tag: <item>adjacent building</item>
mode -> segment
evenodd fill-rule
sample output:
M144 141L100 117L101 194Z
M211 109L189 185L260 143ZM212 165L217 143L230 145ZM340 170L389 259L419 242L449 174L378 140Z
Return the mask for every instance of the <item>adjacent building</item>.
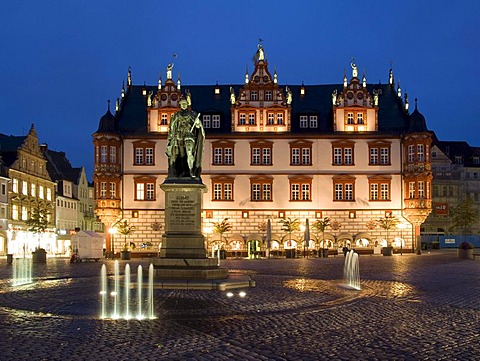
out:
M124 218L135 225L135 232L128 237L140 250L151 244L158 248L164 217L164 198L160 186L167 175L166 140L170 118L179 108L179 101L183 96L190 102L191 108L200 113L206 135L201 178L208 189L203 199L203 227L209 247L221 247L230 252L264 252L267 248L280 254L289 249L335 247L346 244L356 248L377 249L391 243L404 251L419 249L420 226L431 211L431 147L433 136L417 106L410 114L408 97L395 82L392 68L388 74L388 81L383 84L368 83L365 75L360 75L355 63L351 63L351 75L339 74L340 83L328 85L280 84L281 74L271 70L263 47L259 43L251 72L240 74L241 84L183 85L179 77L174 81L172 66L168 67L165 80L160 78L155 86L133 85L131 72L112 113L109 106L93 136L95 152L94 175L96 212L105 225L113 230L116 222ZM305 242L303 232L297 231L290 235L281 231L281 220L297 219L304 225L308 218L310 225L328 217L332 224L323 235L310 229L311 239ZM212 233L214 224L227 218L233 229L222 238ZM387 231L378 226L378 219L394 217L401 226ZM272 225L272 243L264 243L267 219ZM118 245L108 237L107 250L118 251Z
M16 256L30 255L38 247L44 248L50 253L57 253L55 226L55 184L51 179L47 171L46 160L39 146L36 130L32 124L27 136L8 136L0 133L0 157L7 170L8 185L7 190L8 194L7 217L7 230L1 234L6 234L6 244L2 245L3 252L7 252ZM38 211L47 217L48 225L45 232L37 233L29 231L30 227L25 223L30 217L33 211ZM0 194L2 194L3 185L0 187Z

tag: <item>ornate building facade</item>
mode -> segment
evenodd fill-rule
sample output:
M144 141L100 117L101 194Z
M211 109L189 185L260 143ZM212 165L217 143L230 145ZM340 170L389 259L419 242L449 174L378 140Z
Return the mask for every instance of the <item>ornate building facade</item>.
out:
M272 76L264 48L259 43L252 73L245 73L243 84L182 85L179 77L175 83L172 77L172 66L168 68L165 81L159 80L157 86L133 85L131 72L116 104L115 115L109 109L100 120L98 130L93 134L95 153L94 175L96 212L106 226L112 228L117 221L125 219L134 224L136 231L129 237L139 250L150 244L156 249L161 238L164 215L164 199L160 186L167 175L166 140L170 118L179 108L179 99L184 93L191 102L191 107L200 114L206 134L202 171L202 179L208 190L203 199L203 228L210 248L221 247L230 252L264 252L267 246L265 242L266 222L271 219L273 237L268 247L280 254L290 248L302 248L302 243L313 250L347 244L351 247L377 250L388 243L405 251L418 249L420 226L431 210L431 145L433 134L428 128L416 105L412 115L408 110L408 99L395 84L392 69L387 84L368 84L364 74L360 79L356 64L351 64L352 71L350 79L344 74L342 83L331 85L280 85L276 70ZM303 232L298 231L288 235L281 231L281 219L297 219L304 225L308 218L311 224L326 217L331 220L331 226L324 235L311 230L311 239L304 243ZM233 229L223 236L212 234L213 225L227 218ZM378 219L394 217L402 227L386 231L378 226ZM118 245L108 238L107 249L118 251Z

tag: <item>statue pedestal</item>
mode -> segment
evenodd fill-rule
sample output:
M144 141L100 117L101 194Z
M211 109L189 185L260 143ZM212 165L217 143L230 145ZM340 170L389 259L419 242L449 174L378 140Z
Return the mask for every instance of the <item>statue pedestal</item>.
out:
M161 188L165 193L165 233L162 237L162 244L159 256L152 261L156 272L156 276L161 278L188 279L222 279L227 277L228 271L218 267L217 258L207 258L207 251L205 245L205 239L201 231L202 197L207 188L203 183L162 183Z

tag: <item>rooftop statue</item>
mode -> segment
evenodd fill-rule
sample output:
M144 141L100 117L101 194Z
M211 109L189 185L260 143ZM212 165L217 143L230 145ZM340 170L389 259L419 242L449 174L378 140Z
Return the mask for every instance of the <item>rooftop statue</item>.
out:
M186 98L182 98L179 103L181 109L174 114L171 119L168 132L166 153L169 165L168 170L168 178L189 178L191 179L200 178L203 154L205 134L203 126L200 120L200 114L189 109L189 103Z

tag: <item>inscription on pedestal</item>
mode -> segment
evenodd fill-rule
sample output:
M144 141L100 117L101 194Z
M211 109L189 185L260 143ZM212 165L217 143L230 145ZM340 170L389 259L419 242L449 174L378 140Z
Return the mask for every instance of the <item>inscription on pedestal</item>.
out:
M170 224L173 228L182 227L195 227L195 200L190 198L188 195L175 195L173 199L170 200L170 217L171 222Z

